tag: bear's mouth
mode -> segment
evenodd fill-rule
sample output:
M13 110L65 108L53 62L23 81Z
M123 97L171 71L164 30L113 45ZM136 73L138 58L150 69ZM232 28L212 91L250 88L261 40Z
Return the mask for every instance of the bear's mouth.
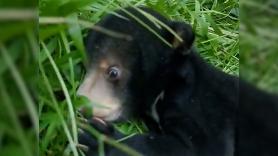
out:
M114 109L109 109L109 108L105 110L104 109L106 108L100 109L93 109L93 117L101 119L105 121L115 121L120 118L121 115L123 111L121 107Z
M95 106L96 107L83 107L78 110L78 111L82 116L83 117L88 119L92 119L96 118L102 120L112 122L112 121L116 121L121 118L123 111L124 110L120 107L116 108L111 108Z
M102 119L97 117L93 117L92 120L94 120L104 125L107 125L106 121L105 121Z

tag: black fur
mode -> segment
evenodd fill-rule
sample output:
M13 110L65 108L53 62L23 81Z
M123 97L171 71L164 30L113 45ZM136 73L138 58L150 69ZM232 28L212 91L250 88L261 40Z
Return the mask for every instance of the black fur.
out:
M236 77L226 74L205 62L191 46L194 40L194 34L189 25L181 22L173 22L166 19L157 13L149 9L141 8L154 16L164 23L168 25L182 37L183 41L177 44L173 47L169 47L156 36L124 12L120 11L117 13L129 19L128 20L117 17L113 15L109 15L102 20L98 25L111 30L125 34L130 35L133 40L128 40L116 38L92 30L88 35L87 48L92 62L96 63L99 58L108 55L114 55L122 62L126 65L132 74L125 87L125 92L119 95L125 97L125 107L128 108L124 113L126 119L132 116L140 117L146 121L151 128L149 134L139 135L133 137L123 142L146 156L229 156L233 155L244 156L278 156L278 98L274 96L261 91L240 80ZM170 43L174 42L175 38L168 30L158 28L135 9L127 8L130 13L142 20ZM164 92L164 98L158 102L156 107L159 118L159 124L149 119L149 114L151 106L157 95ZM106 151L108 156L120 156L126 155L113 147L107 146ZM88 155L92 156L96 147L88 146L92 149ZM84 138L79 141L88 145ZM109 135L113 137L114 132Z

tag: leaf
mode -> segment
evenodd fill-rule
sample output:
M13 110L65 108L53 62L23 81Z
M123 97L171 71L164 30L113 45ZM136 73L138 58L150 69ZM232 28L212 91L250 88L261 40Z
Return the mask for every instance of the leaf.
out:
M84 44L83 40L82 31L80 26L77 21L79 20L78 19L77 14L74 14L68 17L68 18L72 20L75 20L76 22L74 24L70 24L69 27L69 34L71 37L73 41L75 46L82 55L82 59L85 60L86 60L86 57Z
M47 47L51 55L57 47L57 38L55 37L53 38L51 38L53 39L48 42L50 43L47 43L46 47ZM45 50L46 49L42 49L40 53L39 54L39 58L40 62L44 62L47 58L47 56Z
M94 1L90 0L72 0L68 2L63 4L60 7L59 5L58 12L59 10L59 15L64 16L74 13L75 13L80 9L84 7L88 6Z

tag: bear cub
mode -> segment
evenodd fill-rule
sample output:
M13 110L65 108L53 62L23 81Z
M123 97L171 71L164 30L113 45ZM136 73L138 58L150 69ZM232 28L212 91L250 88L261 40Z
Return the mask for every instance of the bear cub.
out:
M108 31L104 32L93 30L89 31L86 41L89 63L85 78L78 90L78 94L85 96L95 104L92 111L94 119L90 121L91 125L112 138L118 139L123 136L111 127L110 123L129 119L135 117L144 120L149 128L149 133L134 136L122 142L145 156L230 156L234 155L245 156L278 156L278 97L268 94L253 87L236 77L226 74L207 63L199 55L193 46L195 35L190 25L182 22L168 20L157 12L147 8L125 8L107 16L96 25ZM98 142L94 137L85 131L79 135L79 142L89 147L86 156L98 155ZM105 145L105 154L109 156L121 156L128 154L112 146ZM151 16L168 26L165 27L155 20L150 20L145 16Z

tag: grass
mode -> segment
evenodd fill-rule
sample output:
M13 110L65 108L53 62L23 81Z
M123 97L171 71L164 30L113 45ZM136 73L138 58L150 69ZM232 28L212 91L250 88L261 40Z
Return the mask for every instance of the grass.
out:
M1 5L0 16L0 111L0 155L27 155L45 155L49 156L64 155L82 155L77 145L77 132L80 122L75 110L87 100L76 97L76 91L85 74L84 66L86 58L83 40L88 30L105 15L111 13L118 8L130 5L135 6L144 5L154 9L173 20L186 21L192 25L197 35L196 45L201 55L209 62L218 68L229 74L238 75L261 88L274 92L278 92L278 82L276 77L278 76L277 48L277 5L276 0L256 0L242 0L240 8L241 13L240 36L239 32L239 0L125 0L39 0L39 21L36 21L35 11L36 1L17 0L16 2L10 1L1 1ZM132 120L115 126L130 138L137 133L144 133L146 128L141 121ZM113 144L119 148L135 155L128 147L121 146L121 144L108 139ZM120 36L102 28L93 27L98 31L111 35ZM101 145L105 142L101 134L96 133ZM104 155L103 151L100 145L100 155ZM39 122L39 131L34 129ZM39 29L36 28L36 22L39 22ZM37 136L39 132L39 143ZM34 109L39 110L34 113ZM33 124L28 122L33 120ZM39 151L35 147L39 146Z
M273 0L264 1L260 0L254 2L250 0L246 0L242 2L241 9L242 10L240 18L241 22L240 33L240 76L245 79L259 87L270 92L278 93L278 83L277 79L278 75L278 60L277 62L278 55L277 50L278 52L278 29L277 31L278 23L278 18L277 20L278 11L277 7L278 5L277 1Z
M237 1L229 0L225 2L209 1L199 1L195 0L183 1L132 0L127 1L121 0L107 0L85 1L81 4L74 1L62 1L40 0L40 43L41 51L39 56L40 70L43 82L40 86L40 101L39 105L41 112L39 117L40 123L40 134L41 138L40 145L40 155L61 155L67 153L75 155L79 150L73 146L78 143L76 139L77 135L76 123L81 121L73 119L77 116L75 113L76 108L84 103L84 99L79 99L76 95L76 90L85 74L84 65L86 61L83 39L86 34L87 30L107 14L111 13L115 10L127 6L135 6L144 5L154 9L173 20L185 21L192 24L197 36L196 44L200 53L204 58L217 67L230 74L239 75L239 20L238 13L239 5ZM146 129L144 123L136 120L132 120L128 122L115 125L120 131L130 137L137 133L144 133ZM137 21L163 41L166 41L153 31L141 21ZM149 14L143 14L147 17L151 19L161 26L166 27L161 22L154 20ZM93 27L93 29L106 33L110 33L103 28ZM102 138L100 134L94 133L98 139ZM100 156L104 152L100 150ZM132 18L138 19L131 14ZM104 140L100 140L101 144Z
M0 155L28 156L37 155L39 150L35 148L38 144L38 133L39 129L38 114L36 107L35 100L36 93L34 83L36 80L36 70L35 70L37 51L39 50L36 45L37 40L34 32L33 31L35 27L33 20L34 20L34 10L32 6L32 1L25 4L27 8L15 9L9 9L12 3L5 3L1 1L0 16L0 111ZM2 7L9 7L3 9Z

